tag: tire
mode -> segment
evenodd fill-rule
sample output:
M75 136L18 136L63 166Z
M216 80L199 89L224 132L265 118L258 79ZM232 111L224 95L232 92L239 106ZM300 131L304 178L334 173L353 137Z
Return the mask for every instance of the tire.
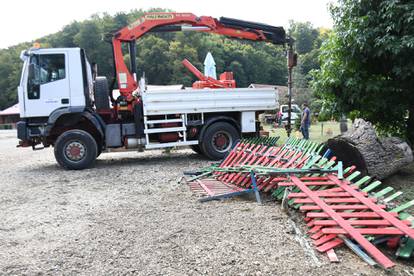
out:
M190 147L195 153L199 154L203 154L202 149L201 151L200 145L191 145Z
M55 158L59 165L66 169L73 170L81 170L92 166L96 159L98 153L97 144L95 140L92 135L85 131L77 129L72 129L74 130L69 130L61 134L56 141L54 151Z
M94 97L95 102L95 106L97 110L105 110L110 109L109 96L109 92L108 83L106 77L96 77L95 81L95 85L94 89L95 89Z
M201 148L202 152L210 159L214 160L218 160L223 159L226 155L228 151L230 151L233 145L236 141L240 139L240 134L238 130L234 126L229 123L225 122L216 122L209 126L206 130L202 139Z

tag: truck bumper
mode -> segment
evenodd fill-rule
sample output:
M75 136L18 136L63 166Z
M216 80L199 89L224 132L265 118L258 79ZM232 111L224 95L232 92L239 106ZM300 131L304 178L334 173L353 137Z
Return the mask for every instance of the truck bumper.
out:
M17 133L17 137L20 141L18 146L23 147L34 146L41 143L42 141L41 137L42 138L44 126L42 125L30 125L25 121L20 121L16 123Z

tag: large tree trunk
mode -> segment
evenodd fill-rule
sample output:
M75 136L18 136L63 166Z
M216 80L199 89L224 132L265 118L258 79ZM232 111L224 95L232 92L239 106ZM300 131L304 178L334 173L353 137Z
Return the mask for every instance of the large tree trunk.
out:
M338 161L343 161L345 167L355 165L359 171L366 175L369 175L378 179L382 179L394 173L406 165L413 161L413 154L411 149L407 143L400 139L395 137L378 138L371 124L361 119L356 119L352 128L347 132L341 135L332 138L327 141L327 146L332 150L334 155L338 157Z
M407 136L408 140L412 146L414 143L414 103L409 105L409 112L407 124Z

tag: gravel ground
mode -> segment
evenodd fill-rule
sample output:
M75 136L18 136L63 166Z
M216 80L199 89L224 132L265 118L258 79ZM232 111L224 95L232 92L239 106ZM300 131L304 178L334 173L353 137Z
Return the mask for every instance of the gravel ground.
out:
M57 166L51 149L34 152L30 149L16 149L15 133L11 131L0 131L0 275L40 275L44 274L57 275L104 275L134 274L139 275L373 275L412 275L414 271L408 264L399 263L396 268L388 272L367 265L345 248L337 251L342 263L330 264L324 256L305 249L307 240L296 234L291 219L270 199L260 206L253 200L246 198L200 204L186 186L177 182L184 170L192 170L210 163L188 150L181 150L168 154L157 151L102 154L94 168L81 171L65 171ZM302 224L296 223L303 232ZM316 254L317 262L311 254Z

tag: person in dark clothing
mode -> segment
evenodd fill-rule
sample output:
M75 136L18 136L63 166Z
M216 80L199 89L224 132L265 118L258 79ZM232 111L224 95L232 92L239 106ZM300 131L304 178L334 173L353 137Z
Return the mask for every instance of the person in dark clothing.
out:
M310 119L310 113L311 113L307 103L305 102L303 105L303 110L301 120L301 125L300 129L304 139L308 140L309 138L309 129L311 120Z

